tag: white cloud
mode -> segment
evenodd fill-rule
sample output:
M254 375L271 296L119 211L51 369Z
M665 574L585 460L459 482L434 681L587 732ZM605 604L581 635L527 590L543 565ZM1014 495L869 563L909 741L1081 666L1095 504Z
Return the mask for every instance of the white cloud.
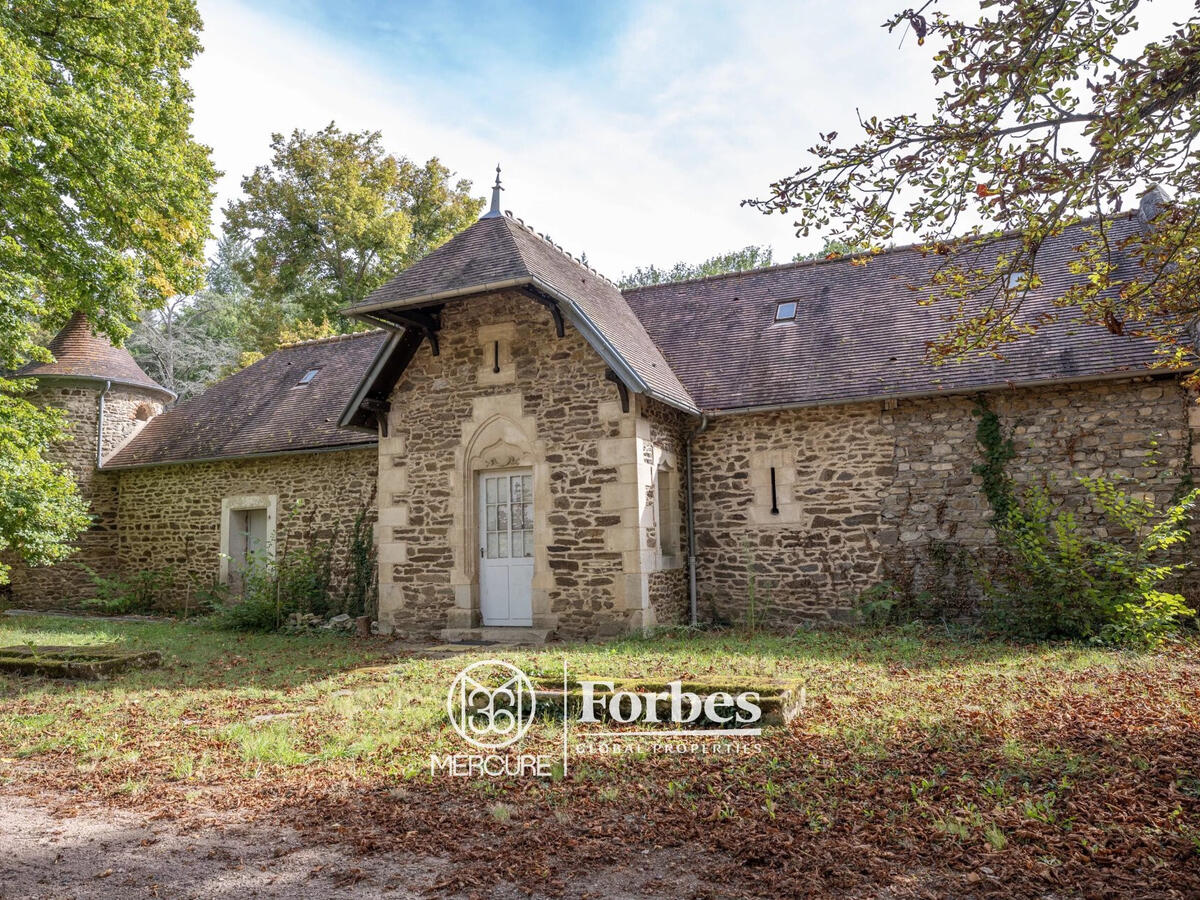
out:
M270 132L320 128L333 119L346 129L381 129L388 148L420 160L436 154L485 193L497 160L504 165L504 206L614 277L640 264L693 260L751 243L770 243L782 260L819 242L796 240L788 218L764 216L738 204L799 165L819 130L853 131L855 107L877 114L929 108L929 56L878 27L895 6L892 0L846 3L700 5L693 3L654 4L639 16L610 48L561 80L532 77L504 61L482 60L476 77L506 87L512 102L493 112L472 96L456 96L429 78L402 78L373 67L368 56L317 32L252 11L233 0L201 0L206 48L190 74L196 93L196 136L213 147L214 162L226 173L218 186L218 208L237 195L239 178L267 159Z

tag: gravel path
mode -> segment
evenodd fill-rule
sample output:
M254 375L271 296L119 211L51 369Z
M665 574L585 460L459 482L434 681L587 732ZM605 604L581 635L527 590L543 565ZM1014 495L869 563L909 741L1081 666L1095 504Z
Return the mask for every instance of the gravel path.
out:
M0 795L0 899L15 900L38 898L239 898L252 897L321 898L365 898L383 895L400 900L425 896L448 864L436 857L403 861L384 855L361 860L337 848L305 847L292 829L232 823L191 829L172 821L148 821L145 816L125 811L97 809L76 810L12 795Z
M453 870L453 862L445 857L378 854L360 858L339 847L306 845L296 830L191 814L185 819L148 819L145 815L96 805L80 806L69 795L32 798L0 791L0 900L183 898L287 898L291 900L341 900L345 898L423 898L448 896L433 887ZM702 888L688 870L688 861L677 852L634 856L624 863L564 874L566 898L622 898L652 900L690 896L713 897L725 892ZM510 883L487 889L487 898L529 898L529 893Z

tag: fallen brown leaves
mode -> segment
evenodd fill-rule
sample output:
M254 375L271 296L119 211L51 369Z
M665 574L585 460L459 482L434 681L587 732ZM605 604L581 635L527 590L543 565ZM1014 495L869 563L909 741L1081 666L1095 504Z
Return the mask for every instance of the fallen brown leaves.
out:
M878 723L888 701L848 683L843 696L816 697L805 717L762 738L755 756L659 756L575 759L564 781L364 778L323 766L276 769L249 779L216 743L206 747L217 762L205 778L204 805L294 825L313 843L346 843L362 853L437 855L453 860L451 872L434 891L484 896L501 881L553 896L608 866L670 865L675 871L647 873L693 896L1199 897L1200 876L1200 682L1193 667L1084 670L1003 678L975 677L972 684L894 666L889 676L903 681L934 716L863 735L853 729L855 716ZM187 815L183 796L196 786L171 782L148 747L140 760L86 776L111 802L156 807L164 815ZM59 752L6 763L5 774L28 790L70 791L82 782L74 755ZM119 793L118 784L135 773L153 786L138 795ZM497 801L508 807L504 817L493 814Z

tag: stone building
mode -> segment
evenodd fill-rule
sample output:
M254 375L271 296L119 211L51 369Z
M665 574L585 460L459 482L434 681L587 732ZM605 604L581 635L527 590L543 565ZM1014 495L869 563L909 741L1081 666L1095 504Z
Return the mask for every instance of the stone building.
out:
M286 541L336 540L364 510L376 518L380 618L407 634L589 637L696 619L798 621L843 617L863 591L887 579L910 589L958 589L962 565L988 544L987 507L972 468L979 460L974 413L982 398L1014 435L1017 477L1066 485L1075 473L1136 476L1162 501L1174 495L1200 457L1193 449L1194 401L1169 372L1151 368L1152 344L1073 322L1065 312L998 358L932 367L925 360L927 344L946 327L942 308L913 301L939 260L904 247L861 261L825 260L624 291L500 208L496 190L489 212L346 312L378 330L290 346L163 413L168 394L139 372L122 350L80 360L60 335L56 365L84 378L89 394L59 371L29 369L51 402L68 402L78 424L68 457L98 516L82 545L122 574L167 565L187 576L174 581L175 597L203 580L234 581L249 555L275 555ZM1021 310L1031 321L1044 319L1069 282L1068 262L1080 235L1072 228L1040 252L1038 286ZM14 577L13 600L22 605L63 605L85 592L69 564ZM119 358L126 369L118 414L111 393L100 425L96 387L111 380L98 364ZM1141 224L1132 216L1117 225L1132 237ZM77 318L63 334L87 331Z

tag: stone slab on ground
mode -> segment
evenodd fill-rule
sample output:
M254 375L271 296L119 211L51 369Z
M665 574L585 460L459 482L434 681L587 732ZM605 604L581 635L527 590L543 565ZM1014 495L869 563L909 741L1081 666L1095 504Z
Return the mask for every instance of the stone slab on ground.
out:
M132 650L115 644L97 645L47 646L27 645L0 647L0 671L11 674L86 680L98 680L133 669L154 668L162 664L162 652L154 650Z
M47 610L15 608L3 610L3 615L17 617L27 616L72 618L94 620L109 622L170 622L178 620L171 617L138 614L118 615L105 615L78 610L45 609Z

